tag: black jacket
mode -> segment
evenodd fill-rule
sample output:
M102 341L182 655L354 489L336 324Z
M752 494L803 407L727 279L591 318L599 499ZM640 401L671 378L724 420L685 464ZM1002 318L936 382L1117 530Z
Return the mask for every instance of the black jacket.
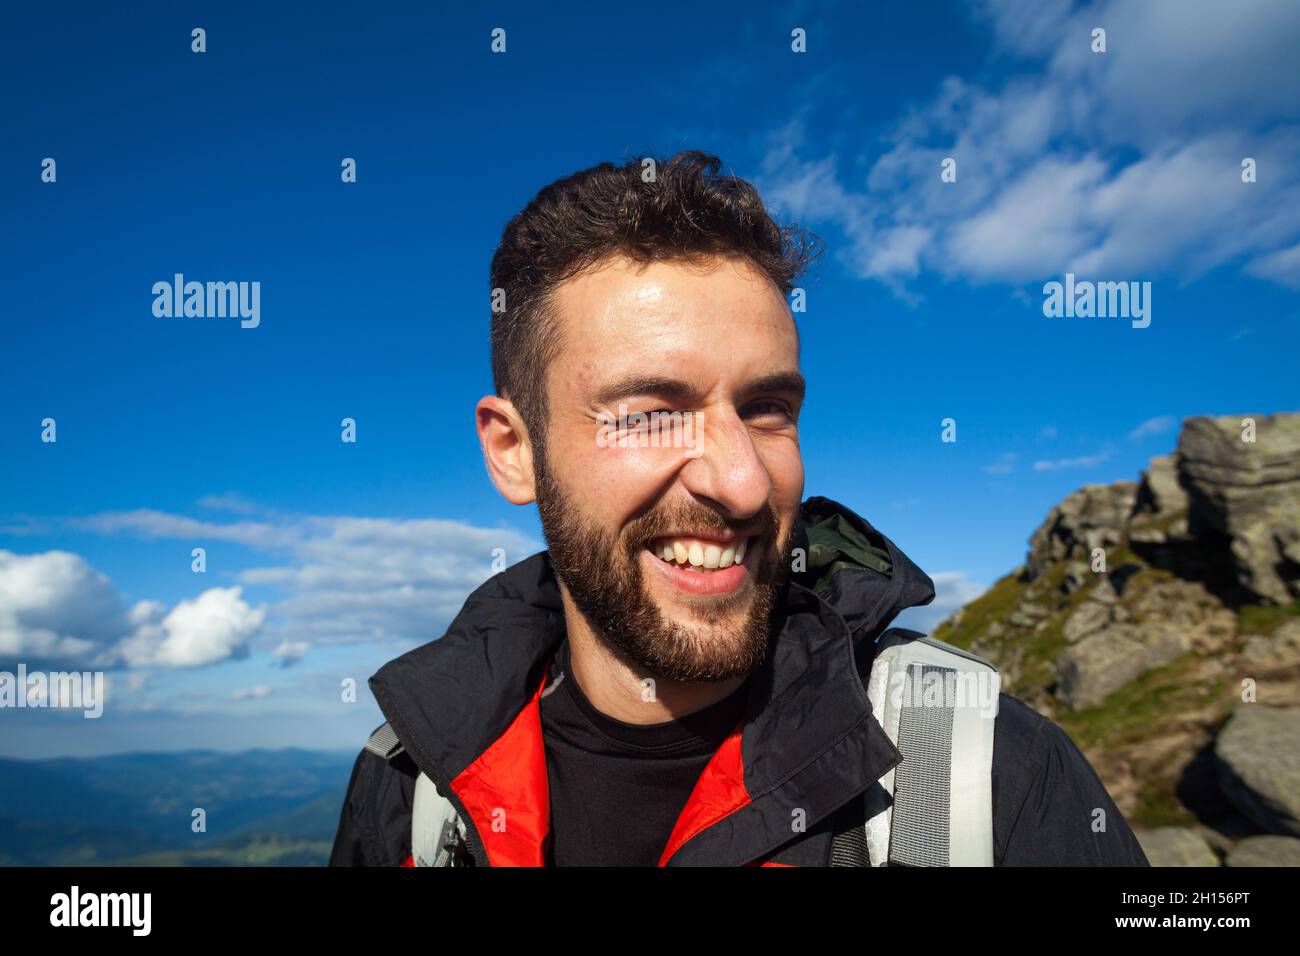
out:
M863 824L866 790L900 760L900 755L873 715L864 687L876 639L902 609L933 600L931 579L863 519L826 498L811 498L802 507L801 543L808 544L808 528L832 519L851 527L881 561L855 561L853 546L813 562L808 572L793 576L778 606L768 658L748 682L746 716L703 773L664 852L661 865L830 865L834 835ZM368 682L402 748L387 760L363 748L351 774L330 865L409 866L411 802L415 779L422 770L451 798L468 829L467 865L545 865L550 858L546 769L536 702L566 629L558 587L544 551L491 578L470 596L444 636L388 662ZM994 849L996 865L1148 865L1136 839L1084 756L1057 725L1003 693L996 718L992 769ZM792 835L792 809L802 809L807 829ZM1094 833L1096 810L1104 811L1105 829Z

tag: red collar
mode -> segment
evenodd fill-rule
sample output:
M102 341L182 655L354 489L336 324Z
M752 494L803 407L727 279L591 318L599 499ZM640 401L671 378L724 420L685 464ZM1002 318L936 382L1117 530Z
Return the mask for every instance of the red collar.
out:
M471 817L492 866L545 866L550 813L548 782L539 701L547 680L546 673L527 703L504 733L451 782L451 787ZM658 865L663 866L681 846L696 835L751 802L745 786L741 752L742 720L724 741L707 764L678 817Z

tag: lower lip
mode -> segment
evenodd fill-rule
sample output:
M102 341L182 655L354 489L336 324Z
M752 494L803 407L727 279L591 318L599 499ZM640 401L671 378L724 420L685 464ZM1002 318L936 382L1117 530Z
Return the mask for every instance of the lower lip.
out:
M742 564L734 564L728 568L702 572L681 570L676 564L667 562L653 555L649 550L643 549L644 558L656 567L659 573L665 576L671 584L680 590L694 594L708 596L728 595L737 591L746 583L748 577L747 567ZM754 550L754 543L751 539L749 553L746 558L750 558Z

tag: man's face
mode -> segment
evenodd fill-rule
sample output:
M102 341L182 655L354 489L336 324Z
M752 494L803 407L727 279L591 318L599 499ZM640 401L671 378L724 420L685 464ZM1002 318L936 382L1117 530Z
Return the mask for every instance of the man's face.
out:
M538 505L553 564L573 601L599 637L646 673L674 681L720 681L750 673L764 658L772 606L787 573L790 544L804 485L796 423L803 398L795 326L781 293L745 260L715 258L704 266L673 262L638 266L620 257L558 286L554 301L562 346L547 372L549 415L543 450L535 459ZM642 412L650 421L621 419Z

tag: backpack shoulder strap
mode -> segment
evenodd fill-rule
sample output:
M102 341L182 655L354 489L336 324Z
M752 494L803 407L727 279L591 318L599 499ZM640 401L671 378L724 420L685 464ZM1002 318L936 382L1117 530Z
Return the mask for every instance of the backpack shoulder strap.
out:
M386 722L374 731L370 736L366 744L365 749L386 760L390 759L403 751L403 747L390 725Z
M413 866L449 867L455 864L457 847L466 841L466 828L452 803L438 791L436 784L425 773L420 773L417 779L413 798L411 839Z
M911 630L889 629L876 639L876 652L868 682L868 694L877 720L902 754L902 761L879 781L890 800L880 800L881 788L869 787L866 841L870 865L943 866L993 866L991 756L1001 679L995 666L982 658Z
M457 848L466 839L466 829L452 803L438 791L437 785L421 771L416 780L412 803L411 826L411 853L414 866L453 866ZM385 723L372 734L366 745L366 749L387 760L403 752L404 748L389 724Z

